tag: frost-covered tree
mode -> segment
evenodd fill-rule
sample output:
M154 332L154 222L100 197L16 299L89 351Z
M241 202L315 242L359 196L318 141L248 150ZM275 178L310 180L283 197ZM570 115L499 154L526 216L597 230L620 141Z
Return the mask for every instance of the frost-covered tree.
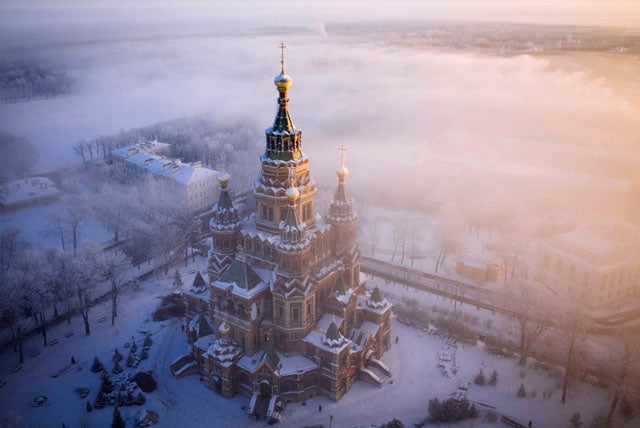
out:
M47 347L47 325L46 312L53 304L53 284L50 279L53 274L40 252L30 251L26 251L21 253L19 258L16 262L15 269L21 270L21 276L24 282L23 285L24 291L23 298L26 311L33 316L37 326L40 330L43 338L43 344Z
M24 297L25 293L25 279L23 271L12 269L11 270L0 273L0 292L3 296L0 300L0 305L2 321L10 327L14 349L19 355L19 363L24 362L23 345L23 339L26 328Z
M111 285L110 293L112 305L112 325L115 325L115 319L117 316L117 301L119 290L122 286L125 280L127 273L131 267L130 259L120 250L116 250L114 251L106 251L100 254L97 259L98 268L104 277L104 278L109 280Z
M77 255L78 241L78 232L80 224L85 220L85 211L83 205L79 199L75 199L67 201L65 210L62 216L62 221L66 228L66 231L72 240L74 257Z
M62 250L65 251L66 249L66 245L67 231L65 223L61 214L59 213L50 213L47 217L45 221L44 228L41 233L44 237L48 237L59 240Z
M578 308L572 308L565 312L562 318L562 325L566 327L560 332L568 342L567 353L567 357L565 365L565 370L563 382L563 390L561 398L561 403L566 403L567 390L569 379L572 374L577 363L577 359L575 353L576 346L578 342L584 339L586 335L587 326L587 322L585 317Z
M607 416L607 422L611 423L620 398L634 393L633 386L629 381L633 378L637 379L640 372L636 366L636 371L632 372L633 367L636 362L640 361L640 336L637 332L630 330L621 331L618 336L622 346L622 351L616 350L613 355L613 369L611 373L613 380L612 384L615 390L614 394ZM640 392L635 391L639 396Z
M22 238L20 229L12 226L8 226L0 231L0 270L5 271L9 269L14 258L19 252L29 247L29 244Z
M78 310L83 320L86 334L90 336L89 312L93 298L94 291L96 286L102 278L100 267L98 262L101 250L92 244L89 243L80 248L77 256L70 260L68 264L67 278L73 288L78 300Z
M530 283L524 278L520 278L507 285L501 299L502 305L508 316L516 322L520 335L519 345L520 359L519 364L524 366L532 346L544 333L550 329L553 316L553 310L549 303L543 300Z

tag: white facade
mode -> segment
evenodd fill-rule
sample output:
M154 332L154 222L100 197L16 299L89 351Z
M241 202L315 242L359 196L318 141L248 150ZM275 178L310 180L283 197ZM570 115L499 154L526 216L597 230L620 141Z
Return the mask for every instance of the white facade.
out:
M615 228L579 228L556 236L542 243L539 247L537 257L536 278L551 288L591 308L598 308L640 293L640 229L631 225L620 225Z
M218 183L216 179L218 172L214 170L202 167L200 162L185 163L178 159L172 159L164 156L168 151L169 144L153 141L120 148L112 151L114 170L123 178L128 181L142 181L152 178L157 183L159 188L172 202L183 206L192 212L196 212L211 208L217 199Z

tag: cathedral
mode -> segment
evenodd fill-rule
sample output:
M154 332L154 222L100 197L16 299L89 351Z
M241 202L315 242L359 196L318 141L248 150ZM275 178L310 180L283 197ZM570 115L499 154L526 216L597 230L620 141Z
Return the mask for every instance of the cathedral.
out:
M197 369L206 386L228 398L239 393L250 397L249 414L276 418L288 402L303 401L312 395L323 394L336 401L349 391L357 379L381 386L390 375L390 369L378 359L390 346L390 328L391 306L376 287L368 294L360 270L361 253L356 238L356 214L347 187L348 170L344 164L344 151L342 147L335 194L325 219L315 212L314 199L317 189L309 168L310 160L302 150L302 131L294 126L289 110L289 91L293 80L285 73L284 45L281 45L281 72L273 79L278 93L276 115L273 123L265 132L265 150L260 159L261 167L254 181L255 211L245 218L240 218L228 190L230 176L222 170L217 177L220 184L220 198L214 206L210 226L212 242L208 255L208 284L201 277L185 295L187 338L192 350L192 367Z

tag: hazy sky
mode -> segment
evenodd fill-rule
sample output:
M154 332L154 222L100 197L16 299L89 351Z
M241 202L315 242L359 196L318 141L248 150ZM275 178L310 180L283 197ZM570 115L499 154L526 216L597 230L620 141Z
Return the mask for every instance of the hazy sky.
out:
M315 21L340 21L363 20L408 19L508 21L576 25L612 25L640 27L640 1L634 0L407 0L382 1L362 0L284 1L272 0L234 1L105 1L35 0L5 0L0 5L0 10L30 11L30 18L35 22L48 21L53 25L72 22L93 22L127 20L147 22L198 18L204 20L227 21L263 21L270 24L277 23L292 25L297 20L306 24ZM60 11L63 15L51 14L52 10ZM11 18L5 24L17 24Z

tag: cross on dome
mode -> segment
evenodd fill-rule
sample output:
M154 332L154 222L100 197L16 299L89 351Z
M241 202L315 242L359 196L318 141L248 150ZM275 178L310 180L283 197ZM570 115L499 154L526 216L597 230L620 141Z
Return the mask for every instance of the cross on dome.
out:
M285 53L284 53L286 46L282 41L279 47L280 47L281 52L281 58L282 74L286 73L285 72L284 66L285 62Z
M345 145L340 145L339 149L340 153L340 165L341 167L344 166L344 153L346 150L347 149L343 146Z

